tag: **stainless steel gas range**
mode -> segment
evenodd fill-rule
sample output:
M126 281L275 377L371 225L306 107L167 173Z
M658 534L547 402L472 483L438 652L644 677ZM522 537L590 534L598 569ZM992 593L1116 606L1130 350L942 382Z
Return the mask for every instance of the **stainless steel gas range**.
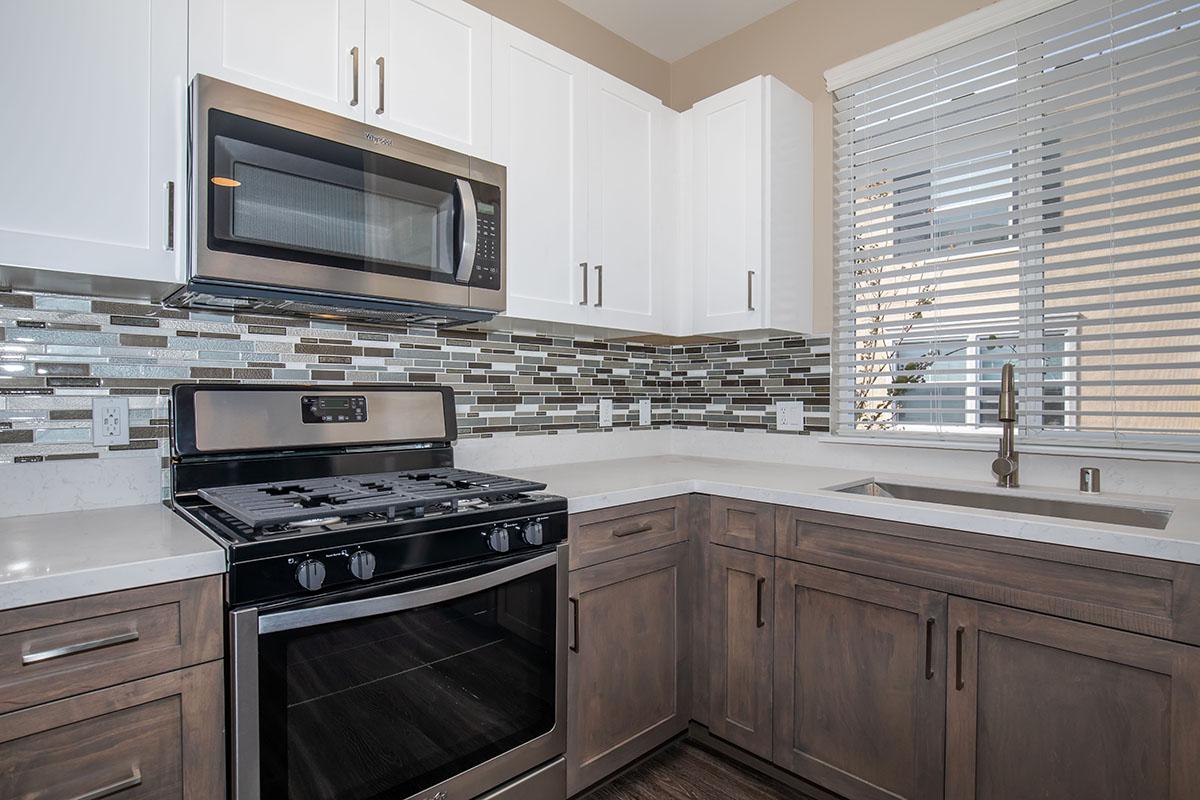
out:
M446 388L247 385L180 385L172 395L172 498L175 509L225 547L228 557L231 794L234 800L501 800L561 800L565 799L566 500L542 493L544 485L454 468L452 445L456 435L453 393Z

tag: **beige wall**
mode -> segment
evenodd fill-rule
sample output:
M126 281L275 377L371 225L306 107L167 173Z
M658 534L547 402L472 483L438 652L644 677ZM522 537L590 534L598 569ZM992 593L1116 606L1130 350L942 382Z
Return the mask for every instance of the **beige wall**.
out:
M667 102L670 96L670 65L641 49L557 0L468 0L471 4L576 56Z
M823 74L827 69L990 4L984 0L799 0L791 5L676 62L670 66L671 86L669 105L682 111L701 99L762 73L774 75L814 102L814 193L814 333L830 330L832 311L832 101L825 89Z

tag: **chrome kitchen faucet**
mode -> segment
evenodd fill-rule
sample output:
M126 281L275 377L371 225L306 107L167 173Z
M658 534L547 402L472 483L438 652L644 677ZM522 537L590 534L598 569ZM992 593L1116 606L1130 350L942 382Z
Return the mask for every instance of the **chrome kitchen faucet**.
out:
M1015 372L1012 363L1007 363L1002 367L998 415L1002 430L998 455L992 464L992 471L997 477L998 486L1005 488L1019 488L1019 453L1015 450L1014 429L1017 419L1017 395L1015 385Z

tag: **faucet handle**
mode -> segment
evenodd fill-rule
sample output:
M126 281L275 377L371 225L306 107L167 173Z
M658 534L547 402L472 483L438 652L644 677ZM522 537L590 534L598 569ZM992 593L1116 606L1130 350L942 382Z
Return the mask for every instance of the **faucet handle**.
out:
M1100 468L1085 468L1080 469L1080 491L1084 493L1098 494L1101 490Z

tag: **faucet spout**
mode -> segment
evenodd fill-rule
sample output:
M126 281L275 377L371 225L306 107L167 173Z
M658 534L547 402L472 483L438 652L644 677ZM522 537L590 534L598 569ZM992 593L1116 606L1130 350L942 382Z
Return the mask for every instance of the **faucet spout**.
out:
M1015 425L1017 421L1017 393L1015 383L1015 371L1012 363L1007 363L1002 367L998 415L1002 430L998 454L992 465L992 471L997 478L998 486L1005 488L1019 488L1019 455L1015 447Z

